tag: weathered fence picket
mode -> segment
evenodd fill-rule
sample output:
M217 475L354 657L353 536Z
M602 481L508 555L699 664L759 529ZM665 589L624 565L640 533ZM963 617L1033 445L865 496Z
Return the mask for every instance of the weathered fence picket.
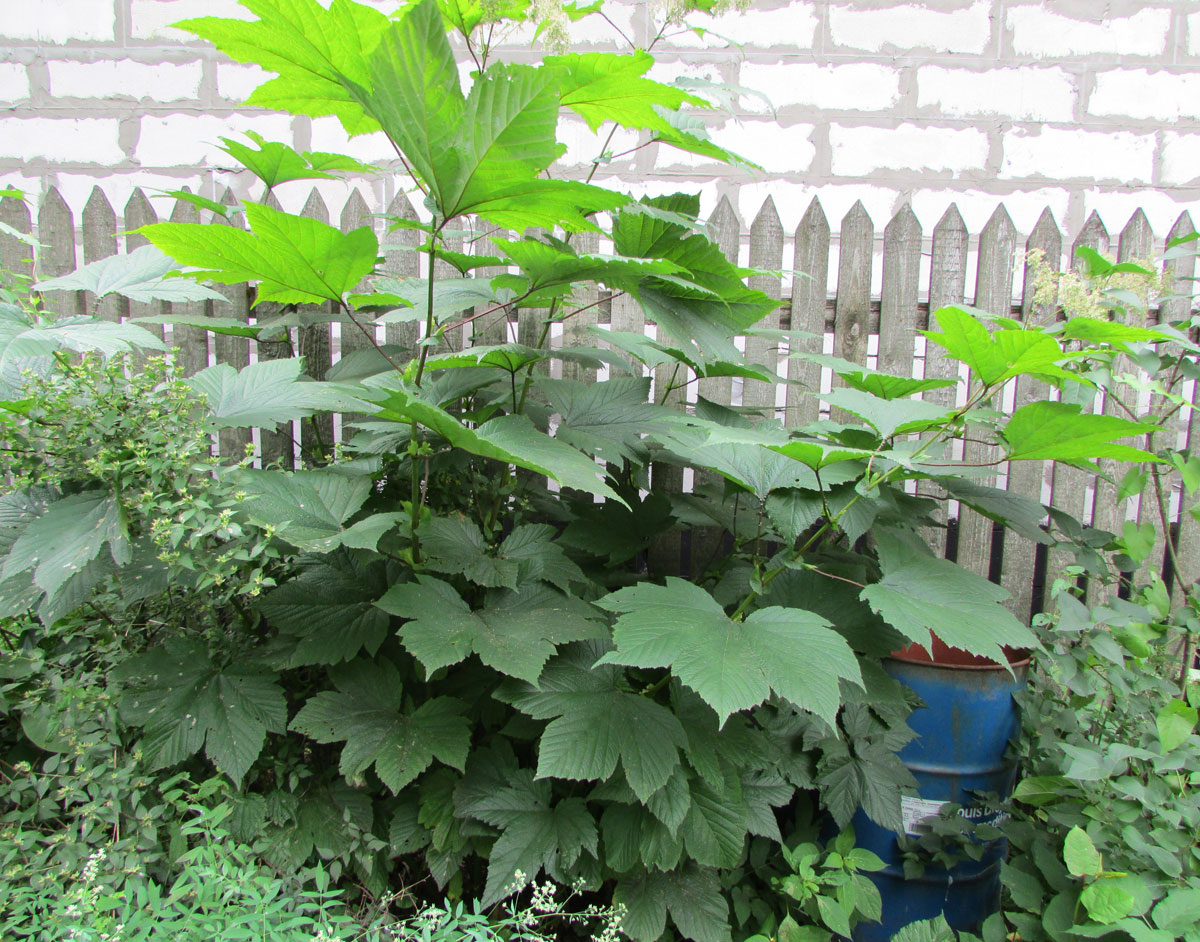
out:
M788 230L769 196L748 228L751 285L780 300L780 307L762 326L797 331L787 342L749 336L745 348L749 360L779 373L779 383L690 376L663 366L652 372L653 395L684 409L699 396L721 405L755 408L795 426L819 419L823 368L798 354L831 351L840 358L901 375L959 379L959 367L918 332L930 326L929 312L966 300L968 265L975 259L974 304L983 310L1033 323L1053 316L1052 308L1034 306L1032 267L1021 262L1019 235L1004 205L999 205L973 245L961 214L952 204L928 235L910 207L903 206L876 236L876 224L859 201L839 221L837 239L817 197L791 232L791 275L784 275ZM68 273L78 265L147 244L134 230L160 217L143 192L135 189L119 216L100 187L92 192L78 220L57 189L49 188L35 214L19 200L0 200L0 221L42 242L37 275L43 278ZM922 484L919 493L940 498L939 525L926 531L933 546L1008 588L1014 612L1026 619L1044 606L1044 592L1069 559L1062 551L1038 552L1036 543L944 498L935 485ZM302 353L313 378L323 378L338 358L370 347L372 339L350 322L331 330L329 305L300 307L315 322L261 336L256 343L175 323L169 334L186 373L194 373L214 361L241 368L251 362ZM1084 523L1119 533L1125 521L1159 526L1160 508L1149 499L1129 507L1106 477L1062 465L1022 462L996 468L979 482L1001 481L1010 492L1050 503ZM83 297L81 292L47 292L42 301L60 315L91 311L109 320L168 313L199 317L211 314L256 324L285 312L277 303L251 307L255 290L247 285L218 286L228 303L141 303ZM589 288L573 299L580 312L564 321L556 345L585 346L599 343L589 328L599 325L638 334L654 328L630 296ZM1082 245L1108 252L1109 232L1093 212L1064 253L1065 237L1048 208L1023 242L1023 254L1039 248L1052 268L1079 264L1074 251ZM1178 570L1176 582L1200 579L1200 525L1181 505L1177 475L1170 479L1168 514L1180 533L1178 563L1167 561L1161 535L1141 573ZM653 572L696 571L726 537L717 527L695 530L686 542L675 532L654 542L649 562ZM1183 212L1161 244L1139 208L1116 239L1119 260L1146 259L1166 242L1195 231L1191 215ZM381 233L383 269L397 278L414 277L424 272L418 230L399 228ZM513 331L504 312L493 312L446 332L446 346L504 342ZM743 225L729 200L722 198L706 224L725 256L737 261ZM298 445L291 427L256 432L262 462L292 468ZM1196 383L1191 407L1178 410L1159 439L1200 447L1200 389ZM333 419L301 422L299 452L305 462L315 459L334 442ZM408 319L375 330L373 339L414 351L424 326ZM336 216L343 232L375 224L370 205L355 189ZM0 261L7 270L29 274L30 247L14 237L0 235ZM1057 395L1044 383L1023 378L1009 390L1008 408ZM240 458L253 438L248 430L231 430L220 435L220 454ZM677 466L661 463L651 469L656 482L682 492L686 477ZM531 312L514 325L519 340L538 341L544 312ZM333 214L314 188L302 214L327 223ZM948 406L961 401L961 385L925 391L923 398ZM407 196L399 193L387 207L388 215L408 220L418 216ZM185 222L209 217L187 201L177 201L169 218ZM1167 266L1185 287L1196 269L1194 257L1170 261ZM964 447L964 460L988 465L998 457L969 440ZM1180 321L1189 310L1189 299L1166 300L1161 318ZM564 361L561 376L593 382L596 369ZM580 253L604 251L596 233L573 239ZM477 237L466 249L492 255L490 241ZM832 250L836 250L836 291L827 295ZM1107 414L1124 414L1112 399L1095 404ZM872 285L872 270L882 252L882 281ZM438 261L438 277L457 277L451 265ZM244 226L240 215L228 220L217 215L216 224ZM484 279L505 270L494 266L475 273ZM234 206L236 198L227 189L221 202ZM712 481L699 473L693 488ZM450 248L464 250L461 234ZM477 236L504 235L481 228ZM1109 478L1117 464L1103 462Z

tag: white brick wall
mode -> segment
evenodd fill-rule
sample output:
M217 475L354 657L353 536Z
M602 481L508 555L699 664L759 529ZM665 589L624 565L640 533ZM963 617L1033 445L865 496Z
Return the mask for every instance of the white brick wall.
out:
M942 114L960 117L982 115L1002 116L1025 121L1068 122L1072 120L1077 96L1073 78L1062 69L1029 67L1004 69L993 68L982 71L936 66L924 66L917 70L918 107L936 107Z
M209 16L238 18L249 20L257 19L235 0L131 0L132 37L136 39L147 39L196 42L196 37L188 32L171 28L171 24L190 18ZM107 0L86 0L86 2L103 3Z
M1172 11L1162 7L1149 7L1130 16L1106 18L1099 22L1082 20L1049 11L1047 5L1016 6L1008 11L1008 23L1013 35L1013 46L1017 54L1050 57L1065 57L1104 54L1156 56L1164 53ZM1096 4L1096 13L1102 13L1104 5Z
M182 165L231 167L235 165L234 159L219 149L220 139L225 136L244 142L243 131L254 130L268 140L274 140L291 145L293 141L292 118L277 114L235 115L225 118L207 115L174 114L163 117L142 117L140 124L140 132L133 156L143 168L163 168Z
M812 141L814 126L810 124L781 126L771 121L749 121L740 123L730 122L712 133L711 137L717 145L760 165L767 174L785 174L809 170L817 150Z
M30 86L26 68L20 64L12 63L0 63L0 102L16 102L30 97Z
M1120 116L1161 121L1173 121L1183 117L1194 117L1200 113L1200 71L1184 74L1139 69L1105 71L1096 75L1096 83L1088 102L1088 110L1090 114Z
M1162 153L1162 182L1171 185L1187 185L1200 181L1200 134L1167 133L1164 137Z
M1125 132L1103 133L1045 128L1036 134L1014 129L1004 135L1004 158L1001 177L1045 177L1063 179L1079 178L1128 184L1149 184L1152 178L1155 143L1154 136Z
M312 119L311 143L307 150L345 154L363 162L383 162L396 160L396 152L382 132L348 138L339 121L331 117Z
M955 11L938 11L916 4L880 8L874 4L858 4L853 7L830 6L828 14L832 39L837 45L877 52L887 48L903 50L918 48L931 49L940 52L983 53L989 44L991 32L988 3L976 2L964 9Z
M51 163L114 165L126 160L126 156L119 143L119 121L111 118L89 118L81 119L36 117L32 118L0 118L0 160L11 159L26 162L44 160Z
M896 69L872 63L861 63L841 65L820 65L813 63L747 64L740 69L740 84L744 87L762 93L777 110L799 105L837 111L884 111L892 107L900 98L899 73ZM764 101L748 96L744 102L748 110L763 112L767 110Z
M201 62L147 64L123 60L88 62L65 60L52 60L48 64L50 94L63 98L132 99L149 99L160 101L194 100L200 97L202 70Z
M216 73L216 93L222 98L239 102L244 101L260 85L274 75L252 65L241 65L222 62L217 64Z
M987 135L976 129L957 129L922 127L910 124L895 128L879 127L848 127L834 126L829 129L832 152L832 169L835 174L846 177L866 177L881 171L902 171L909 170L961 172L983 168L989 150Z
M880 230L899 205L912 201L928 235L946 205L958 201L974 233L1001 199L1023 231L1048 204L1062 225L1074 232L1098 205L1113 219L1144 202L1160 236L1184 207L1200 218L1200 0L761 0L746 12L694 18L707 34L681 32L658 41L653 77L666 81L701 78L728 83L732 115L718 110L703 119L717 142L763 165L755 172L663 147L646 147L601 169L599 177L639 193L698 191L709 211L724 194L748 223L770 193L788 231L794 228L813 194L820 194L834 227L856 199L862 198ZM169 23L197 16L254 17L235 0L0 0L0 177L57 186L78 212L96 180L127 198L133 187L187 184L214 195L228 184L246 195L253 183L212 145L248 128L301 148L341 152L394 168L394 151L380 134L348 140L335 119L293 118L243 107L242 101L270 74L225 58ZM641 46L654 39L655 0L606 0L605 13ZM568 148L562 173L582 178L600 141L574 119L559 131ZM601 17L591 16L570 28L579 49L624 49L624 42ZM535 64L543 52L524 35L500 50L501 57ZM401 184L386 174L369 185L376 210ZM306 182L289 187L280 197L298 209L313 186ZM332 203L344 198L346 183L319 184ZM372 7L391 13L402 0L370 0ZM634 146L637 134L615 137L615 151ZM462 57L464 84L473 66Z
M6 0L0 6L0 36L8 39L60 44L75 41L111 42L115 36L114 4L103 0Z
M794 3L777 9L755 9L755 16L749 17L733 12L716 17L702 15L694 17L689 21L707 32L703 37L690 30L671 30L665 38L667 46L687 48L723 48L731 41L739 45L752 45L759 48L773 48L783 46L791 48L806 48L812 45L819 22L812 3Z

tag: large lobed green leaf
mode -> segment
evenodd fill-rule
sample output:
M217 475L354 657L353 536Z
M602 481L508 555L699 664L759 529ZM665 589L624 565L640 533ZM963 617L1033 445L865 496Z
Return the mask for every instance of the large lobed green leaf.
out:
M219 665L213 662L207 650L196 642L176 641L136 657L122 665L116 677L127 682L128 689L121 701L122 714L128 722L145 727L141 746L154 767L174 765L197 753L202 746L216 767L238 784L261 752L267 732L282 732L286 722L286 703L276 675L249 664Z
M34 584L52 596L74 575L95 558L105 544L109 544L114 559L119 562L128 562L128 546L125 537L119 501L106 491L88 491L68 496L47 505L44 512L30 520L9 550L0 569L0 581L5 581L32 569Z
M279 666L294 667L311 664L328 665L351 659L362 650L373 656L387 637L390 619L374 604L389 587L389 569L380 558L364 561L361 555L339 550L320 558L304 560L299 574L265 595L257 609L280 634L275 650Z
M995 386L1015 376L1030 375L1056 382L1071 377L1059 364L1075 356L1064 351L1054 337L1039 329L1000 329L993 332L966 310L952 306L939 309L933 316L941 330L921 332L928 338L943 348L950 356L967 364L976 379L988 386Z
M743 622L732 621L717 602L701 588L678 578L668 578L665 586L642 584L610 593L595 604L620 614L614 629L615 650L599 661L645 668L667 667L715 709L723 724L732 713L759 705L773 692L800 708L811 711L832 724L840 703L839 678L862 684L857 660L849 645L819 616L809 611L773 607L754 612Z
M465 762L470 742L470 727L460 700L449 697L433 697L409 713L403 709L403 691L398 670L386 659L371 660L359 659L330 670L337 690L322 692L310 698L288 726L322 743L345 742L338 768L349 781L360 778L371 765L385 786L396 795L436 760L461 770Z
M237 227L171 222L149 224L136 230L169 256L192 269L190 276L224 283L259 282L256 304L265 301L292 304L338 302L373 270L378 253L378 241L369 226L345 233L321 221L279 211L263 204L247 203L245 207L250 232Z
M310 416L317 411L342 408L370 411L370 405L331 384L302 381L303 359L260 360L238 370L227 364L215 364L190 377L187 382L194 391L205 396L213 419L217 425L224 427L260 427L273 428L280 423Z
M861 590L860 596L881 617L911 640L929 648L931 632L947 644L1007 664L1002 646L1036 648L1037 641L1030 629L1017 620L1002 604L1010 597L1006 590L948 560L920 554L909 543L881 530L876 539L883 579Z
M538 776L575 780L607 780L620 764L633 792L644 803L663 788L679 765L679 751L685 742L681 723L670 710L630 690L620 670L607 664L592 668L597 652L594 647L580 645L555 658L534 682L507 687L502 697L523 712L537 719L552 721L542 734L539 747Z
M474 454L544 474L565 486L624 503L618 494L603 482L605 471L592 460L570 446L543 433L524 415L508 415L493 419L472 430L455 416L435 405L420 398L418 390L408 388L390 376L375 385L381 390L378 417L395 420L412 420L442 436L452 445Z
M1157 430L1156 426L1102 414L1082 413L1078 405L1062 402L1039 401L1029 403L1016 410L1002 432L1008 446L1008 458L1015 460L1036 460L1083 461L1096 458L1109 458L1128 461L1158 461L1158 457L1144 450L1115 440L1144 434Z
M70 274L36 283L33 288L39 291L64 290L86 290L101 298L111 294L117 294L135 301L146 302L160 300L174 302L212 300L227 304L227 298L216 291L186 279L165 277L170 273L178 271L179 266L154 245L143 245L126 254L116 254L85 265Z
M343 80L367 81L366 55L377 45L389 22L384 14L365 5L344 0L335 0L326 8L314 0L243 0L243 5L260 19L248 23L227 18L206 17L186 20L177 25L209 41L236 61L253 63L279 75L254 91L246 104L313 116L336 115L350 135L378 130L378 123L366 115L347 89Z
M406 648L420 661L429 674L443 667L461 662L473 653L490 666L504 674L535 683L557 644L603 636L603 625L583 615L569 597L548 593L519 592L491 599L491 603L474 612L450 585L433 577L419 576L415 582L394 585L376 604L386 612L409 620L398 632Z
M565 798L552 805L550 783L534 781L530 770L516 770L502 787L457 803L459 812L501 829L500 836L493 845L489 856L488 875L482 901L484 905L491 905L509 893L520 871L529 880L534 879L543 868L560 879L565 868L572 866L585 850L594 857L597 853L598 837L594 819L581 798Z
M587 214L621 205L626 196L578 182L545 179L541 175L563 152L554 138L560 103L552 72L527 66L495 64L477 78L468 95L463 97L452 50L446 37L442 15L435 0L421 0L390 26L366 60L366 75L345 75L344 86L365 112L378 122L404 155L443 220L474 213L498 225L520 231L528 227L596 228Z

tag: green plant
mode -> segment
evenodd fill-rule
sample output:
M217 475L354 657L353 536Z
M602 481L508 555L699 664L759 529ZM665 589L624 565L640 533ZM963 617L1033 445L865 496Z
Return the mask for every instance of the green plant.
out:
M1062 587L1058 623L1046 629L1047 652L1024 700L1026 718L1020 758L1027 775L1014 793L1013 819L1004 828L1014 849L1002 875L1010 897L1004 917L1027 940L1120 934L1139 940L1195 939L1200 900L1200 737L1195 732L1200 683L1188 683L1182 701L1171 668L1177 657L1163 621L1162 599L1116 600L1089 609Z
M256 21L204 18L183 24L233 57L276 72L250 102L312 116L336 116L350 134L385 131L430 218L388 220L416 233L427 277L398 279L380 271L377 236L366 227L348 233L268 206L273 188L349 165L253 137L255 147L226 142L263 184L263 199L220 214L243 214L248 227L159 223L141 231L194 278L256 283L259 321L173 316L172 321L252 338L306 322L302 304L326 304L369 345L323 382L307 381L300 358L208 367L166 392L192 420L192 451L161 471L158 495L139 519L124 477L162 459L96 446L85 482L105 529L67 524L66 510L26 513L33 485L14 491L2 578L27 580L27 605L62 588L29 548L54 544L90 567L106 548L114 566L101 586L140 630L150 624L124 584L134 572L122 547L144 532L153 543L157 500L170 505L166 566L198 574L183 596L208 614L139 634L109 678L121 686L120 720L141 732L140 749L150 767L206 768L200 753L232 781L230 832L287 874L321 861L364 901L402 891L495 903L524 878L580 886L593 905L624 907L623 930L640 941L660 938L668 926L699 942L722 942L733 934L721 879L747 862L783 855L784 835L812 824L795 799L803 792L844 827L858 806L878 822L898 826L900 789L912 783L894 751L908 739L906 693L879 668L880 656L931 634L981 655L1037 641L1003 606L1004 590L929 552L921 533L940 501L957 500L1044 542L1091 539L1060 515L1047 535L1041 506L977 484L952 449L964 436L995 445L995 462L1156 458L1119 440L1149 428L1135 419L1083 414L1069 401L1029 403L1008 417L995 407L1008 380L1030 376L1070 391L1091 386L1077 341L1109 342L1078 325L1030 325L957 307L939 310L927 338L972 370L964 406L953 409L909 397L947 383L892 376L829 357L840 420L789 431L768 415L708 403L676 409L680 388L696 379L728 376L773 383L775 371L746 360L734 342L776 306L700 232L698 199L681 194L637 201L592 183L607 144L583 181L554 176L557 119L568 110L603 132L623 128L658 143L724 157L685 108L705 103L688 91L648 80L649 52L547 56L537 67L497 63L491 45L493 20L533 15L522 3L502 8L421 1L389 15L348 0L244 0ZM329 463L297 472L220 465L200 454L221 428L270 427L324 410L365 417ZM842 863L792 885L809 936L873 911L851 855L834 848ZM598 347L552 347L553 328L589 308L588 285L633 298L657 325L656 336L600 329ZM128 257L42 286L98 289L126 264L123 289L169 290L160 258ZM683 534L713 551L686 580L655 551ZM479 66L465 95L446 31L456 32ZM409 347L377 344L378 323L416 323ZM551 378L551 361L609 373L599 382ZM749 867L747 897L773 899L769 867ZM73 362L50 360L66 375L38 382L35 403L72 381ZM577 233L598 229L613 251L581 251ZM685 496L669 485L681 468L697 472L701 485ZM27 436L28 408L15 396L6 404ZM505 343L509 312L518 318L522 343ZM485 280L466 273L499 265L510 270ZM711 539L714 524L731 534L731 548ZM205 577L229 564L238 577ZM919 480L935 497L908 493ZM451 241L467 231L471 253Z
M828 942L835 938L849 938L855 925L862 920L879 921L882 915L880 892L864 874L882 869L886 865L873 852L854 846L854 829L843 830L825 849L814 843L802 843L791 849L784 846L781 851L787 874L773 879L772 883L780 898L786 901L788 909L777 923L772 919L764 934L750 936L746 942Z

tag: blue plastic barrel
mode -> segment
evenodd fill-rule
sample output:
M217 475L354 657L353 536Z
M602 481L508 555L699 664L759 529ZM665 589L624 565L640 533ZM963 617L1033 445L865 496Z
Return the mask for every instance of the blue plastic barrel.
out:
M936 642L931 655L916 645L894 655L884 665L890 675L914 690L927 706L913 712L907 722L918 736L898 753L918 783L917 795L903 798L905 832L919 835L922 818L936 814L942 804L952 802L962 807L961 814L974 820L998 825L1000 812L985 810L975 795L990 792L1006 800L1011 794L1016 773L1015 762L1006 759L1007 744L1019 733L1019 712L1012 695L1024 687L1028 660L1024 652L1011 655L1009 668ZM984 918L999 909L1001 865L1007 850L1006 840L989 842L980 860L966 860L948 869L928 865L920 879L905 878L896 833L872 822L860 809L853 822L858 845L874 851L888 866L871 876L882 896L882 923L860 923L854 933L855 942L885 942L904 925L943 914L952 928L977 932Z

